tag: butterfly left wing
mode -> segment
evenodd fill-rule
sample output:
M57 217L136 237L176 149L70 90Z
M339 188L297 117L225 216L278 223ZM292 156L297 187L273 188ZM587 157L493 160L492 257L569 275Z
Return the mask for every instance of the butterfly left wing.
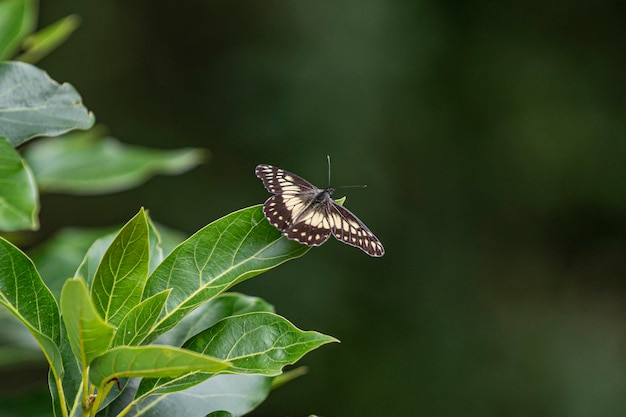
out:
M277 194L296 194L304 192L311 192L316 195L320 190L309 182L297 175L277 167L265 164L261 164L256 167L255 172L256 176L261 179L265 187L270 193Z
M257 166L255 172L257 177L261 179L266 189L270 192L275 194L264 203L263 210L265 215L269 222L281 231L284 235L301 243L309 244L301 237L302 230L296 227L296 231L290 230L295 222L300 222L300 217L306 212L314 198L321 190L297 175L279 168L269 165L262 164ZM308 230L310 226L302 225Z
M373 257L379 257L384 255L384 247L378 239L356 216L343 206L331 200L330 209L330 216L328 217L333 235L339 240L346 244L360 248L369 255Z

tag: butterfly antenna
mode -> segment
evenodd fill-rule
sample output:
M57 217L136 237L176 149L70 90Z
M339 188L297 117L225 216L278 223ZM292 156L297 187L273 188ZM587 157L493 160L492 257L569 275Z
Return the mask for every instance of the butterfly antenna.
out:
M330 187L331 177L331 162L330 155L327 155L328 169L328 187Z
M339 186L336 188L367 188L367 185L346 185L344 186Z

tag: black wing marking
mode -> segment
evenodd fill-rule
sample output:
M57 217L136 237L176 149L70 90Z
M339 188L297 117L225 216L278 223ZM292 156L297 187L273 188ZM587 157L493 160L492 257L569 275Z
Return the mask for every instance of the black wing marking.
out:
M333 235L339 240L346 244L360 248L369 255L375 257L379 257L384 255L384 247L375 235L352 213L344 207L332 201L332 208L329 218Z

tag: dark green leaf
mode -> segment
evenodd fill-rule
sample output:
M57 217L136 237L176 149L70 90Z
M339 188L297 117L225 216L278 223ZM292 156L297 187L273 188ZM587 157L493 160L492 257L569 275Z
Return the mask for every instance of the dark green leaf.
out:
M95 274L92 286L91 295L97 310L106 322L118 325L130 310L139 303L149 269L149 235L147 220L144 210L142 210L122 228L105 253Z
M185 238L182 233L166 227L159 225L157 230L156 226L147 215L149 227L150 251L150 259L149 272L153 271L163 259L163 252L168 253ZM93 244L87 249L83 250L81 255L85 256L75 272L73 270L70 276L82 277L89 285L92 281L98 266L106 251L118 232L109 233L109 229L101 229L100 239L92 239ZM93 236L87 229L83 232L77 230L77 238L81 238L81 233L86 233L86 237ZM74 236L68 236L71 240ZM67 244L72 244L72 242L67 242ZM53 262L54 258L49 260Z
M28 230L34 230L38 228L37 214L39 206L38 192L32 172L18 153L5 138L0 137L0 230L7 231Z
M93 125L94 117L83 105L80 96L70 84L60 84L53 80L43 71L29 64L17 62L0 63L0 136L6 137L9 141L15 147L36 136L56 136L74 129L88 129Z
M335 338L312 331L303 331L298 329L285 319L273 313L259 312L228 317L220 321L215 325L191 338L182 348L227 360L233 364L228 372L274 376L280 374L284 366L294 363L307 353L326 343L337 342ZM180 391L196 385L214 375L195 372L172 379L167 378L143 380L136 395L143 396L150 394Z
M13 314L27 327L38 343L51 366L59 377L63 372L59 351L60 339L60 320L58 307L56 301L50 291L44 284L30 259L17 248L0 236L0 304L5 306Z
M198 165L205 158L205 152L196 148L173 150L161 150L123 144L116 139L110 137L100 138L100 130L96 129L88 132L75 132L60 138L49 139L32 144L25 153L25 158L31 165L41 191L77 194L103 194L132 188L138 186L157 174L177 175Z
M67 332L70 344L74 353L80 360L84 368L95 358L107 350L113 337L114 328L103 321L96 311L92 303L86 285L82 279L68 279L64 285L61 296L61 308L62 316Z
M196 308L240 282L248 279L291 259L301 256L308 251L309 247L294 242L283 237L278 230L268 223L259 205L234 212L206 226L173 250L147 280L143 299L172 287L172 292L166 303L165 313L152 335L153 339L171 329L185 316Z
M138 412L151 406L158 410L159 415L183 415L187 417L202 417L209 413L217 411L227 411L233 416L241 416L250 412L263 402L270 392L271 378L257 375L217 375L200 384L181 392L177 392L161 397L150 397L137 408ZM159 402L153 405L153 401Z
M247 373L274 376L280 374L284 366L294 363L307 353L327 343L338 342L335 338L313 331L302 331L284 318L273 313L255 312L225 318L213 326L190 339L183 347L190 350L206 354L230 361L232 365L230 371L238 373Z
M193 371L200 371L216 373L229 368L229 363L215 358L178 348L163 346L153 346L133 347L123 346L114 348L94 360L90 368L90 381L97 386L116 378L129 377L157 378L162 377L173 377Z
M34 30L36 22L37 2L33 0L4 0L0 2L0 61L9 60L18 49L24 37Z

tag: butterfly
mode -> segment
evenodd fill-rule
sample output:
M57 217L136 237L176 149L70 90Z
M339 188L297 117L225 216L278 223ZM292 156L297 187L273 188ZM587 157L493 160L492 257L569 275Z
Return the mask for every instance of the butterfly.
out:
M299 176L280 168L265 164L257 165L255 172L257 177L261 179L266 189L274 195L267 199L263 206L263 212L268 221L280 231L285 236L290 239L309 246L318 246L326 242L331 234L341 242L360 248L369 255L375 257L383 256L384 248L379 240L354 214L331 198L335 188L330 187L323 189L318 188Z

